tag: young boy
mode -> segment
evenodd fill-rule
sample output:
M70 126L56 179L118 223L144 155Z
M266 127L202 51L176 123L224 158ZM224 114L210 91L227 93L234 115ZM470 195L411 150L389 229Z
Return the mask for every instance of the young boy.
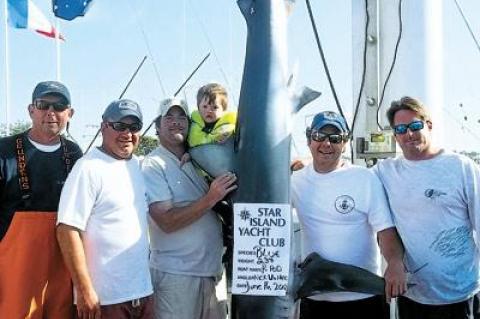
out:
M198 91L197 96L197 101L198 111L194 111L191 116L192 121L188 138L188 145L192 147L204 144L217 143L222 143L234 133L236 118L236 112L226 112L228 105L228 97L225 88L216 83L211 83L201 87Z

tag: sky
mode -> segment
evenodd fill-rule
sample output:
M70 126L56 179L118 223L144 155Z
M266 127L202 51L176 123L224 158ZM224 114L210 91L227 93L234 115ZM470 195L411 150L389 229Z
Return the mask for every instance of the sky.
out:
M144 0L94 0L86 16L70 22L60 20L60 30L66 39L60 50L61 79L70 89L75 112L70 131L84 149L91 141L101 120L101 114L108 104L119 96L142 59L147 54L147 59L124 96L136 101L142 106L146 125L156 116L160 100L173 94L205 55L210 52L211 56L190 81L180 95L188 100L190 111L196 108L195 97L197 89L208 82L218 82L228 87L232 109L236 108L240 91L247 31L245 22L234 0L178 0L174 1ZM435 127L442 127L444 138L442 144L448 149L474 151L480 151L480 91L477 78L480 73L480 53L470 35L453 0L442 0L442 26L441 72L443 84L438 93L441 102L438 107L444 120ZM329 68L339 100L350 120L358 89L361 49L354 44L364 35L360 28L352 24L363 13L352 9L352 0L310 0ZM1 28L0 72L5 73L5 30L9 35L8 50L9 54L10 122L28 121L27 107L30 102L32 90L38 81L56 79L56 54L55 41L24 29L4 28L4 11L0 12ZM322 96L293 117L295 152L302 156L308 151L304 135L306 124L316 112L337 109L325 75L308 16L305 1L298 0L289 18L289 64L292 70L297 68L297 85L306 85L322 92ZM385 96L385 104L404 95L418 94L418 88L415 64L409 66L407 57L422 39L422 28L411 24L408 17L415 15L415 0L404 0L404 34L399 49L399 59L392 75L392 80ZM473 0L457 0L470 22L475 34L480 36L480 2ZM390 65L396 33L385 32L383 42L387 52L382 65L384 69ZM0 79L0 123L5 123L5 74ZM33 0L50 20L54 21L50 0ZM397 1L390 0L383 5L396 5ZM383 78L387 71L381 70Z

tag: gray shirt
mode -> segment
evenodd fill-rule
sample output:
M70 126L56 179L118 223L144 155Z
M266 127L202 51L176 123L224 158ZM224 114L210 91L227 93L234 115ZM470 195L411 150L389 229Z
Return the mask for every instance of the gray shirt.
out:
M151 251L150 264L154 268L167 273L197 276L217 276L221 274L221 257L223 248L220 221L214 212L210 210L195 222L181 229L171 233L166 233L150 218L150 233ZM208 190L208 185L197 173L190 161L181 166L178 158L161 145L144 158L142 168L146 185L148 204L170 200L176 208L186 206L197 200L206 194Z

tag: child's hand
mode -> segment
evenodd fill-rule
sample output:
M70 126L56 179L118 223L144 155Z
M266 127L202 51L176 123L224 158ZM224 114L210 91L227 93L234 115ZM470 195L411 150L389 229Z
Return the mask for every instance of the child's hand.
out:
M184 153L181 158L180 163L180 167L184 166L183 165L191 160L191 157L189 153L187 152L188 153Z
M218 136L217 143L222 144L226 142L231 135L231 133L225 132L226 133L222 133L219 137Z

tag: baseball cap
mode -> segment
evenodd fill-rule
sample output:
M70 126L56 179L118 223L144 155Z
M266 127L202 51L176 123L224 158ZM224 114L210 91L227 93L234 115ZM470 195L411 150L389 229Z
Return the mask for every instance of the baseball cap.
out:
M313 130L318 130L322 128L327 125L331 125L337 128L343 133L348 133L347 125L345 119L339 114L332 111L325 111L317 114L313 119L310 128Z
M65 85L57 81L44 81L38 83L35 88L32 94L32 102L38 99L48 95L59 95L63 97L70 106L71 100L69 91Z
M119 100L115 100L109 104L103 113L102 118L104 121L108 121L117 122L128 116L132 116L138 119L142 124L143 118L141 110L138 104L132 100L126 99L121 99Z
M181 108L185 113L189 117L189 113L187 104L184 100L175 98L168 98L163 100L160 103L159 112L158 116L165 116L168 112L173 106L177 106Z

